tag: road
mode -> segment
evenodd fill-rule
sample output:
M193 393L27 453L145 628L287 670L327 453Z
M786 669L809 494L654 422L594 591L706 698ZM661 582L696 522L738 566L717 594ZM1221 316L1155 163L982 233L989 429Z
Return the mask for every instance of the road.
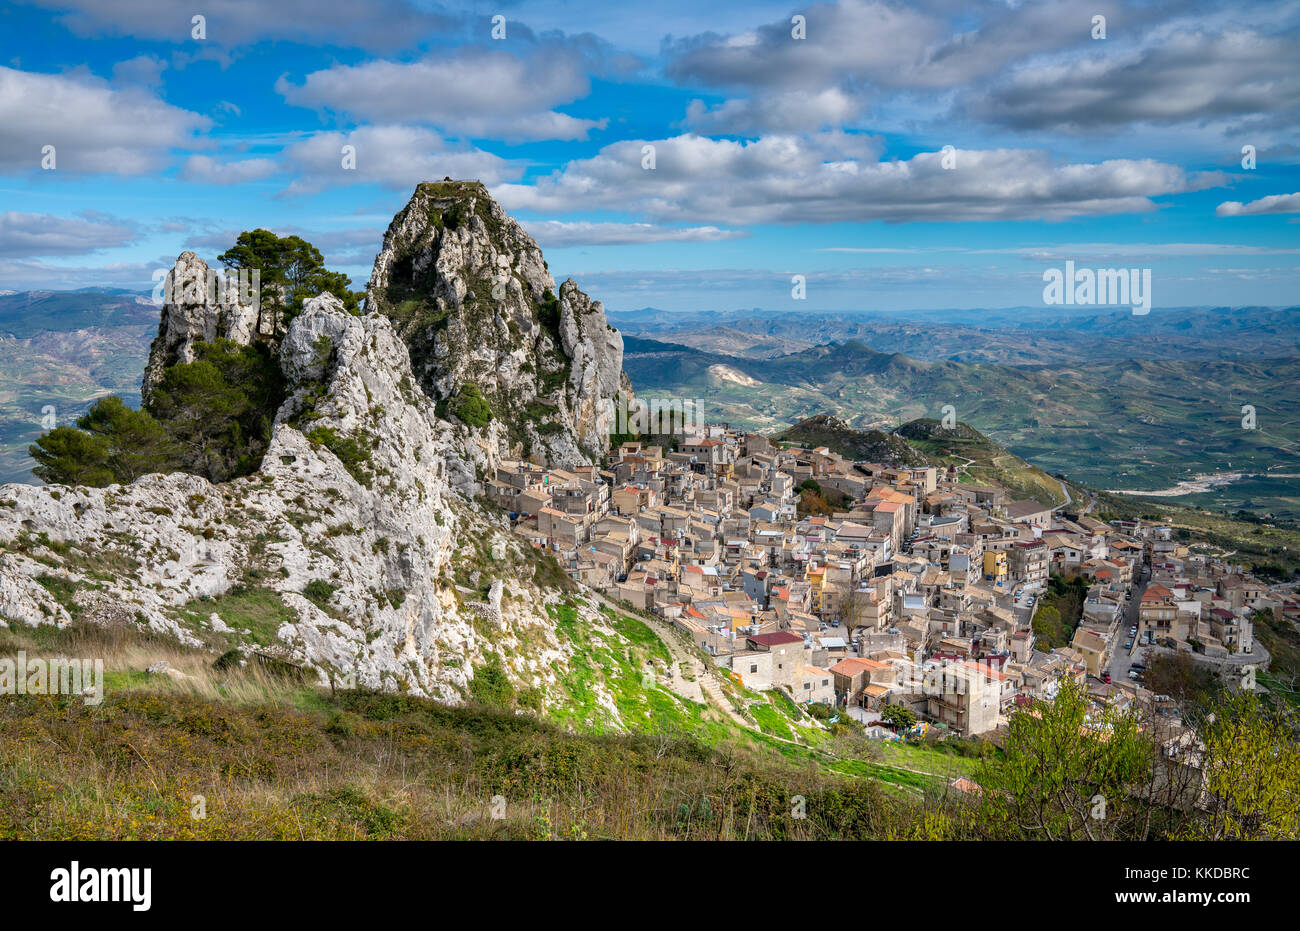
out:
M1063 510L1068 507L1073 501L1072 495L1064 481L1059 479L1057 480L1066 499L1064 503L1052 509L1053 512ZM1088 514L1092 509L1096 503L1096 496L1089 492L1087 504L1080 513L1084 515Z
M1054 511L1062 510L1068 507L1072 502L1072 496L1064 481L1058 479L1058 483L1065 497L1065 502L1052 509Z
M1119 640L1114 651L1108 670L1112 677L1112 681L1117 683L1130 681L1128 677L1129 670L1140 649L1136 641L1131 651L1123 649L1123 644L1129 640L1129 632L1131 628L1138 625L1138 621L1141 598L1147 586L1145 567L1142 567L1133 587L1133 594L1124 612L1117 635Z

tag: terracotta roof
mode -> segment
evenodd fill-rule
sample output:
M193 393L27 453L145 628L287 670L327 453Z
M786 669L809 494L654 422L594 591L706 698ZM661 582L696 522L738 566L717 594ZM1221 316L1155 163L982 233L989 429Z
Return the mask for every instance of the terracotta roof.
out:
M747 638L751 642L765 646L772 646L790 643L803 643L803 638L798 635L788 631L753 635Z
M851 657L840 661L829 669L833 672L847 676L852 676L864 671L888 668L888 665L868 659L856 657Z

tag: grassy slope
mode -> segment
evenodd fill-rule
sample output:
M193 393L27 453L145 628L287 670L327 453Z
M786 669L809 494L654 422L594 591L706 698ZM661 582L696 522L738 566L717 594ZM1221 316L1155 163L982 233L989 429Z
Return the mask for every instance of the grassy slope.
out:
M1066 499L1059 481L988 438L973 428L960 423L952 430L943 430L935 419L922 419L902 425L897 432L910 443L933 459L945 465L967 463L962 479L976 483L997 485L1005 488L1013 498L1031 499L1052 507L1065 503Z
M936 822L921 809L943 807L942 836L974 836L980 829L945 789L951 776L974 773L977 761L925 746L880 749L859 738L835 737L782 697L737 691L736 698L758 724L742 728L713 708L682 700L642 678L643 660L666 661L669 648L640 619L616 616L617 637L590 630L560 609L556 618L582 659L562 686L572 696L540 717L482 705L451 707L402 695L322 690L253 665L217 672L209 655L133 629L0 627L0 655L104 657L107 700L95 707L76 698L13 696L0 703L0 837L53 838L682 838L805 837L838 838L933 836ZM627 729L616 728L590 700L597 682L614 696ZM142 668L163 658L188 678L145 674ZM806 798L807 818L791 817L793 795ZM503 818L491 817L496 795L504 801Z

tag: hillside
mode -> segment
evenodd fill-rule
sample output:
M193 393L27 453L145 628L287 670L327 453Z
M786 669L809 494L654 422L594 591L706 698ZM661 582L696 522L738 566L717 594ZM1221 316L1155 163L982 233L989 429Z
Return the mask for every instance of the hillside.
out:
M159 309L146 295L97 290L64 292L32 291L0 295L0 482L32 481L27 446L45 429L51 416L56 423L70 423L82 414L94 399L110 394L138 400L139 380L150 341L157 332Z
M920 419L901 425L894 433L939 463L963 467L962 480L999 486L1007 490L1011 497L1031 499L1052 507L1067 503L1060 481L1001 446L967 424L959 422L949 429L935 419Z
M1053 507L1066 503L1066 498L1059 481L1002 447L967 424L959 422L952 428L944 428L938 420L921 419L904 424L891 432L876 430L855 430L839 417L820 413L774 435L773 440L809 447L824 446L845 458L906 467L933 466L944 468L955 466L961 470L961 480L1003 487L1012 498L1028 498Z
M633 336L686 346L695 349L758 358L773 355L775 347L787 346L787 353L818 344L855 340L887 353L901 353L921 360L1018 365L1058 365L1061 361L1107 363L1125 359L1162 360L1212 360L1292 357L1300 354L1300 307L1162 308L1157 314L1137 316L1125 309L1038 307L1002 309L887 312L855 311L834 312L741 310L713 312L668 312L651 308L614 314L618 326Z
M561 682L581 659L559 631L553 610L571 584L560 568L512 533L504 515L479 502L483 479L503 456L532 452L551 464L582 463L607 448L609 438L591 412L618 387L617 341L599 308L568 281L557 288L532 240L477 185L420 187L390 229L376 267L376 287L414 303L358 316L331 292L308 299L281 331L257 305L208 303L205 261L183 252L171 273L143 384L151 396L185 398L186 424L201 424L275 381L265 448L228 479L209 478L217 449L205 440L194 468L147 469L134 482L0 487L0 617L29 626L89 623L137 627L214 654L270 655L323 685L344 676L360 686L460 702L470 696L479 673L492 669L543 708L575 701ZM177 394L187 384L210 385L221 373L203 352L214 347L231 358L250 360L253 382L224 383L220 393ZM489 350L493 339L509 340L510 323L532 338L515 342L511 359L439 352L448 333ZM583 700L602 724L620 725L617 699L591 682ZM512 271L516 299L489 306L482 298L490 269ZM617 644L621 635L598 610L580 606L577 619ZM443 326L408 328L411 307L444 320ZM419 255L422 273L402 277L403 261ZM234 438L247 444L252 435L235 425ZM464 403L472 384L477 404Z
M866 461L906 467L915 467L940 464L915 446L896 435L877 430L858 431L852 428L840 418L826 414L819 414L801 421L772 437L776 441L810 448L825 447L837 454L854 461Z
M1169 359L1021 366L918 360L902 354L879 352L858 342L833 343L770 359L745 359L637 337L626 337L624 367L638 393L705 397L718 418L757 431L776 432L818 412L833 413L857 429L875 429L939 415L945 409L1024 460L1093 487L1160 490L1198 473L1238 472L1259 476L1248 496L1266 508L1289 514L1300 495L1300 394L1276 391L1278 383L1300 383L1300 357L1204 361ZM723 365L747 377L721 382L709 374ZM1255 429L1242 429L1244 405L1255 409Z
M936 829L932 812L944 810L943 836L984 836L966 801L948 787L953 778L980 774L979 743L952 740L936 746L879 746L843 727L824 726L777 693L752 693L722 679L715 687L727 709L695 688L699 701L679 694L697 682L706 661L654 619L612 609L577 594L548 609L562 642L575 651L569 672L556 687L566 700L540 702L538 691L519 688L490 665L480 668L463 702L452 704L338 684L321 687L290 665L258 661L241 666L163 634L75 621L63 627L0 626L0 650L39 656L102 656L108 694L101 705L28 695L12 696L0 706L0 742L10 765L0 780L0 838L205 839L862 839L911 836ZM195 819L190 812L196 792L209 798L209 817ZM809 817L790 818L792 795L805 796ZM75 755L59 751L68 742L87 749ZM593 609L605 622L594 628L585 619Z

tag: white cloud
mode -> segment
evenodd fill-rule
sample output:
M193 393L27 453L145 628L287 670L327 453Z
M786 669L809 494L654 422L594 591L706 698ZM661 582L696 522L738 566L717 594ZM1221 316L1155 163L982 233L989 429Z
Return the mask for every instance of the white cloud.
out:
M854 120L864 111L866 102L863 96L849 94L837 88L828 88L818 91L797 91L781 94L767 94L752 98L729 99L717 107L709 108L699 99L688 104L686 126L702 133L751 134L757 131L784 132L806 132L841 126Z
M82 287L120 287L148 292L152 286L152 274L156 268L171 268L176 258L161 256L150 262L114 263L92 266L55 265L35 259L7 259L0 256L0 280L6 288L17 290L64 290Z
M56 171L136 175L154 171L165 163L169 148L193 148L200 144L195 134L211 125L206 117L169 105L152 92L140 87L117 89L90 74L41 74L0 67L0 172L23 172L40 170L43 146L56 146Z
M435 126L456 137L492 137L510 140L547 139L580 140L607 121L573 118L551 108L584 97L590 89L580 55L558 46L540 50L525 59L504 51L463 49L451 54L432 55L414 63L372 61L353 66L341 65L308 74L299 86L282 77L275 86L290 104L348 114L353 118L381 123L415 123Z
M422 39L463 26L465 16L427 10L408 0L369 0L363 5L348 3L324 3L317 0L277 0L273 4L241 0L211 0L180 8L170 0L31 0L38 5L57 10L64 25L78 35L98 39L106 35L170 41L179 45L191 43L191 15L202 14L206 17L206 44L224 47L247 45L264 39L327 43L382 51L409 47Z
M710 242L744 238L749 234L745 231L721 229L715 226L669 227L645 223L587 222L548 221L523 221L524 228L544 247L557 247L581 245L605 245L668 242Z
M953 29L954 7L944 2L896 4L874 0L844 0L838 3L817 3L798 10L806 16L806 39L792 39L790 16L749 32L727 37L705 35L670 44L669 75L684 83L701 82L712 86L817 90L834 85L852 88L865 84L896 88L946 88L999 72L1007 63L1043 52L1088 43L1090 15L1100 13L1113 18L1119 8L1115 0L1097 0L1082 18L1072 0L1054 0L1018 6L988 3L962 12L963 31ZM1144 18L1139 11L1126 15L1130 25Z
M128 245L136 239L136 231L131 225L100 214L88 213L76 218L60 217L52 215L6 211L0 214L0 256L15 257L28 257L85 254L108 248Z
M593 158L571 162L563 170L529 185L503 184L494 191L505 207L558 213L586 209L618 209L662 222L705 222L730 225L897 221L939 221L1051 219L1149 211L1155 208L1154 197L1201 189L1224 182L1220 174L1189 175L1177 166L1147 159L1064 165L1040 150L956 151L956 169L944 170L940 153L921 153L906 161L878 161L875 142L862 136L833 133L807 137L771 136L748 142L710 139L691 134L653 142L629 141L606 146ZM655 145L655 170L642 169L642 151L645 144Z
M180 174L181 180L220 185L236 184L264 179L277 172L280 168L273 159L263 158L256 158L224 162L206 155L191 155L184 164Z
M1287 194L1271 195L1246 203L1231 201L1220 204L1216 209L1216 215L1222 217L1290 213L1300 212L1300 192Z
M1300 74L1295 67L1300 41L1296 36L1270 36L1239 28L1211 36L1198 28L1169 35L1143 48L1122 48L1112 55L1108 48L1081 60L1054 60L1021 68L989 89L968 91L956 108L965 115L1017 129L1048 129L1089 132L1141 122L1162 125L1195 121L1220 121L1268 115L1270 123L1293 123L1300 110Z
M408 126L367 126L348 132L319 132L289 145L285 151L287 162L302 175L286 189L289 194L313 193L329 188L364 183L376 183L392 188L410 188L422 181L438 180L446 176L458 179L477 179L490 186L518 178L523 173L524 165L469 146L452 144L433 131ZM354 146L356 167L351 170L342 168L342 148L345 144Z

